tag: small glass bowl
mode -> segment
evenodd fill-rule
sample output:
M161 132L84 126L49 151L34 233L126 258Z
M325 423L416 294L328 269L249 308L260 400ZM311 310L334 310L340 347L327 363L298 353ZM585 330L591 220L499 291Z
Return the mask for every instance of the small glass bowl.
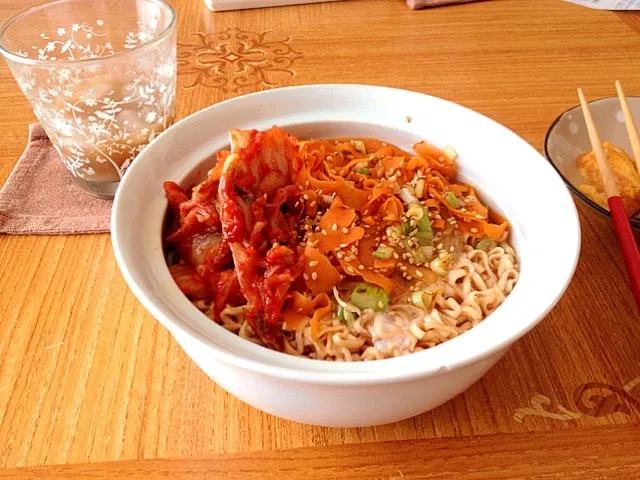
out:
M546 157L559 173L573 194L602 215L611 218L610 212L594 202L578 190L578 186L585 182L576 164L577 156L592 150L583 114L579 104L564 112L555 119L548 130L544 144L544 153ZM618 97L608 97L589 102L589 107L603 142L608 141L625 150L632 157L632 151ZM640 126L640 97L628 97L627 99L636 124ZM640 229L640 217L634 217L629 220L633 227Z

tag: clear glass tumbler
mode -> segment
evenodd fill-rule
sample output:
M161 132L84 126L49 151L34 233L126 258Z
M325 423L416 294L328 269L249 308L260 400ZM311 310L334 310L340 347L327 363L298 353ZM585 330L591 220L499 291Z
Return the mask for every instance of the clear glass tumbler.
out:
M52 0L30 7L8 19L0 30L0 49L21 89L29 100L36 116L44 128L76 184L85 191L98 197L111 198L127 168L141 150L173 121L176 83L176 19L173 9L163 0Z

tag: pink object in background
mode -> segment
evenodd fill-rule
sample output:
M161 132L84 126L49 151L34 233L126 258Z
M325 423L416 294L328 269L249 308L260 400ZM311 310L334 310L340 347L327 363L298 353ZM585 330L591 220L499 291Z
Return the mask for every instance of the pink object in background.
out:
M479 0L406 0L407 5L412 9L419 9L427 7L431 7L444 5L473 2Z
M58 234L105 233L109 231L109 224L112 201L97 198L88 194L73 184L72 180L41 125L33 123L30 127L28 145L5 184L0 190L0 234L39 234L43 235Z
M338 0L204 0L207 7L212 11L221 11L236 10L261 8L313 3L317 3L333 1L340 1Z

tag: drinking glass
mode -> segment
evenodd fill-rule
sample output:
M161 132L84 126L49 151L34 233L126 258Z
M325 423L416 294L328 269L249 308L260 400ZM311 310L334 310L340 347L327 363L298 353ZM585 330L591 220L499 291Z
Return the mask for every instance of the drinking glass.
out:
M173 121L176 83L176 19L173 9L163 0L51 0L23 10L6 21L0 29L0 49L21 89L27 98L76 185L89 193L102 198L111 198L127 168L141 150Z

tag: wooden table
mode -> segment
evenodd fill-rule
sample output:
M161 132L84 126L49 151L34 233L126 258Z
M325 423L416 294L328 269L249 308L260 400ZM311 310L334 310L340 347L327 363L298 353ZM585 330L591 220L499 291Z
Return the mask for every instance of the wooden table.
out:
M631 478L640 461L640 319L626 284L623 264L610 225L579 204L584 238L581 260L568 293L544 322L517 344L494 369L468 391L432 412L395 424L374 428L336 429L307 426L275 418L241 403L210 381L133 297L115 264L108 235L44 237L0 236L0 466L0 478L153 478L166 474L191 479L222 475L226 478L283 478L289 476L359 478L506 478L548 476L555 478ZM640 16L590 10L556 0L497 0L412 12L399 0L358 0L240 12L208 13L200 0L173 0L179 15L179 53L178 118L238 94L284 85L337 82L382 84L429 93L467 105L505 124L540 150L546 130L557 114L577 102L575 87L582 86L591 98L614 94L613 80L622 79L628 94L640 94ZM0 67L0 184L7 178L26 143L27 126L35 118L4 63ZM0 19L19 8L13 0L0 0ZM243 36L256 42L255 54L238 51ZM221 60L216 48L224 44L233 55ZM91 466L57 466L111 461L125 461ZM249 66L242 70L237 58L243 56Z

